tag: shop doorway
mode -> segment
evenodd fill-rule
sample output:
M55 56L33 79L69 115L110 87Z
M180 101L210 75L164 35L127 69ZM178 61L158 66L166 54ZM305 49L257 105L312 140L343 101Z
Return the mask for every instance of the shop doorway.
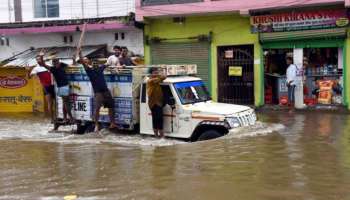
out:
M237 104L254 105L254 45L242 45L240 46L224 46L218 47L218 101L220 102Z
M334 47L323 48L302 48L302 63L298 65L295 63L300 73L296 75L303 78L296 80L296 84L302 86L302 100L306 106L337 105L343 105L343 53L342 48ZM288 91L286 83L286 72L287 68L286 57L293 57L293 49L264 49L265 90L265 103L275 105L286 105L288 101Z

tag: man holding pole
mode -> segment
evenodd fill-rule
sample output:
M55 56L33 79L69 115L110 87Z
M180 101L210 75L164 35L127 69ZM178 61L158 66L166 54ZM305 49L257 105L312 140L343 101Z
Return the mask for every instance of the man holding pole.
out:
M117 128L117 126L115 122L114 109L114 100L112 97L111 93L108 88L104 77L104 70L106 69L107 65L96 66L92 66L92 64L91 60L86 57L83 57L80 51L79 52L79 59L81 64L83 65L86 72L90 80L92 87L93 87L95 104L94 116L95 124L95 130L100 130L100 127L98 122L100 114L100 108L103 106L107 108L108 108L109 115L110 121L110 127L108 128L112 129Z

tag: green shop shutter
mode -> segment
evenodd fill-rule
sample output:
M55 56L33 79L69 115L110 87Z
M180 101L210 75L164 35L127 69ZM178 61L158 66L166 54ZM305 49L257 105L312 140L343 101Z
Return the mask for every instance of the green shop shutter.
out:
M151 63L154 64L197 64L198 75L197 76L204 80L207 86L209 86L209 50L210 46L209 42L164 42L162 43L154 43L150 45L151 51Z
M312 30L298 31L284 32L264 33L260 33L259 36L260 41L264 43L265 42L289 41L294 40L298 40L319 39L333 39L337 38L338 39L345 38L347 34L346 28L337 28L335 29L326 29Z

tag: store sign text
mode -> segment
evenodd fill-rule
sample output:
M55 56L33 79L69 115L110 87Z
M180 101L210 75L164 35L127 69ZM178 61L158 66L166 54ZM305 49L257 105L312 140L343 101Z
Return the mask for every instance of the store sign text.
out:
M20 95L18 96L0 96L0 103L7 103L17 105L19 103L31 103L32 101L32 97L30 96L26 96Z
M253 16L251 18L251 29L253 33L262 32L273 32L288 31L303 30L318 29L327 28L344 27L349 25L349 18L345 10L320 10L318 11L312 11L289 13L275 14L271 15Z
M24 87L27 83L27 80L23 78L15 76L11 76L6 77L0 77L0 87L7 89L15 89Z

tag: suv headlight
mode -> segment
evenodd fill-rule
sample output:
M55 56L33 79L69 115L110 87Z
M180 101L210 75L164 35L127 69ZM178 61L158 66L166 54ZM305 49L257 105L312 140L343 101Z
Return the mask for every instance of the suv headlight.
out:
M237 117L229 117L227 118L226 119L226 120L230 126L232 128L236 128L240 127L240 123Z

